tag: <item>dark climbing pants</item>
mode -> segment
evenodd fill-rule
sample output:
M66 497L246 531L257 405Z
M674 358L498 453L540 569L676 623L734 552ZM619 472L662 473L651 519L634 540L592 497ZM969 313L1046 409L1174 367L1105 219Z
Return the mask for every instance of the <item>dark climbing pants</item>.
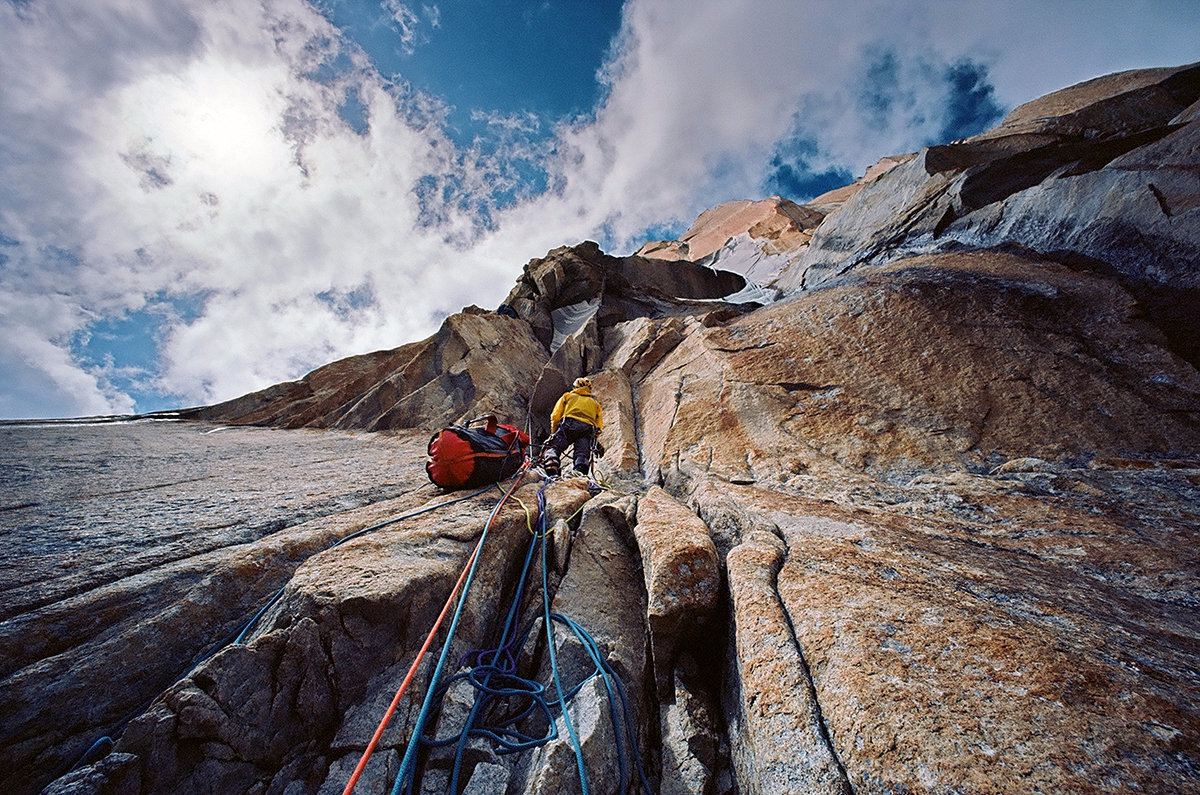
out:
M553 450L553 455L556 460L565 450L568 445L574 445L573 450L574 468L581 474L586 474L589 470L593 443L596 433L596 428L588 423L571 418L566 418L561 421L557 430L549 439L546 444L545 454L549 454Z

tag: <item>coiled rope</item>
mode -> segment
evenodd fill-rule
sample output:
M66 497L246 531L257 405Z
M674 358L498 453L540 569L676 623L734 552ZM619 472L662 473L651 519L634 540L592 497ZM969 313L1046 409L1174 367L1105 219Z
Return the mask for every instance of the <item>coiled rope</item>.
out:
M480 538L468 559L459 578L405 677L352 774L343 792L347 795L352 792L388 724L429 648L457 595L461 590L462 595L449 631L452 636L461 614L462 603L473 579L479 556L491 527L500 509L515 490L528 466L527 461L513 477L511 485L491 512ZM490 485L462 499L470 498L492 487Z
M395 795L411 795L415 785L416 761L420 747L456 747L446 792L458 792L465 752L472 737L490 740L499 755L510 754L544 745L559 737L555 713L560 714L570 741L583 794L590 795L583 748L566 706L593 679L600 676L605 689L615 736L620 780L625 791L635 786L626 756L626 741L636 763L637 783L646 795L652 792L643 767L625 689L594 639L577 622L550 610L545 493L548 479L538 491L537 530L532 532L521 573L495 648L471 650L459 661L462 670L441 682L441 672L455 631L452 624L391 792ZM535 561L541 561L541 619L554 689L552 697L539 681L517 675L518 661L535 628L536 621L517 633L522 607ZM458 734L443 738L425 736L425 727L438 715L447 692L463 681L475 690L475 700ZM556 623L572 632L592 664L592 671L569 688L563 684L553 631ZM540 735L529 735L519 725L531 718L541 718L547 727ZM468 595L469 581L459 598L456 620ZM349 795L358 777L354 775L342 795ZM355 773L365 767L365 755Z

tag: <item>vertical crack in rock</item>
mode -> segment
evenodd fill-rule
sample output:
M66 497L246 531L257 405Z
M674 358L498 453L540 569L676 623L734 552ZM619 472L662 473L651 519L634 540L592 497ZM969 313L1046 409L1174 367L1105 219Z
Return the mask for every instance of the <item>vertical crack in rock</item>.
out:
M570 564L553 596L551 610L566 615L587 630L624 686L632 713L628 716L644 760L656 756L657 740L648 717L655 708L646 652L646 600L632 527L638 502L635 496L604 493L585 504L571 548ZM556 654L564 689L568 690L589 679L567 708L583 750L590 791L598 795L614 795L625 790L618 771L616 743L625 743L627 762L633 762L622 723L614 723L608 695L599 678L588 679L592 664L576 638L560 626L555 632ZM580 792L575 758L566 728L559 716L559 737L546 745L523 753L518 764L519 784L508 791L532 795ZM554 687L547 657L543 656L538 679L553 693ZM626 779L637 775L631 767L626 772Z
M731 737L739 785L747 795L783 795L796 792L849 795L851 790L846 772L834 753L820 714L810 673L776 588L777 578L787 550L779 535L756 527L729 554L726 561L733 607L740 717L737 722L742 737Z
M678 380L671 417L666 426L667 430L663 440L664 453L666 449L666 444L670 434L670 429L674 428L683 399L685 389L686 373L681 373ZM662 486L664 482L663 468L661 463L656 467L655 478L657 485ZM676 463L675 468L678 469L678 453L676 453ZM662 453L659 454L660 463L663 459Z
M852 795L853 790L848 773L837 752L828 723L824 716L818 696L815 681L788 609L780 598L780 607L786 628L798 655L800 667L807 685L811 693L812 704L818 729L833 761L836 765L847 790ZM774 571L774 579L770 585L778 595L778 576L788 555L786 541L776 529L775 535L784 545L784 553Z

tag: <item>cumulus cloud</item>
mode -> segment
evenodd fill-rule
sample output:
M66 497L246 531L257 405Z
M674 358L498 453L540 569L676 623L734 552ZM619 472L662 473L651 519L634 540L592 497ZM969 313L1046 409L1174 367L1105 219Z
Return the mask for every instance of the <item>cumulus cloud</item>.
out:
M1129 2L1084 3L987 5L950 2L808 4L785 0L631 0L602 79L605 97L591 115L558 122L476 108L494 136L459 147L444 132L447 106L396 79L384 77L305 0L10 0L0 4L0 348L0 415L39 416L132 411L134 391L160 393L186 405L219 400L297 376L334 358L418 340L464 304L497 305L527 260L559 245L595 238L617 253L634 249L650 226L684 224L717 201L783 192L814 192L859 173L878 157L977 130L1014 103L1114 68L1178 62L1186 44L1157 13L1128 17ZM155 355L146 369L83 352L103 323L140 318L152 332ZM439 19L437 8L387 0L388 21L410 47Z

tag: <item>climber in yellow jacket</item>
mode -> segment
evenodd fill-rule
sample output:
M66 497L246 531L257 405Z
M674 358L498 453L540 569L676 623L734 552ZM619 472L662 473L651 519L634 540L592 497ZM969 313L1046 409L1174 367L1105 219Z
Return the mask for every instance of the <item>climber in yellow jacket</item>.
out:
M559 458L568 445L573 445L573 457L575 469L581 474L586 474L589 470L593 445L601 456L603 451L596 438L599 431L603 426L603 412L600 404L591 394L591 381L587 378L579 378L574 381L572 390L562 395L554 407L550 420L551 436L548 440L541 461L542 467L548 475L555 476L560 472Z

